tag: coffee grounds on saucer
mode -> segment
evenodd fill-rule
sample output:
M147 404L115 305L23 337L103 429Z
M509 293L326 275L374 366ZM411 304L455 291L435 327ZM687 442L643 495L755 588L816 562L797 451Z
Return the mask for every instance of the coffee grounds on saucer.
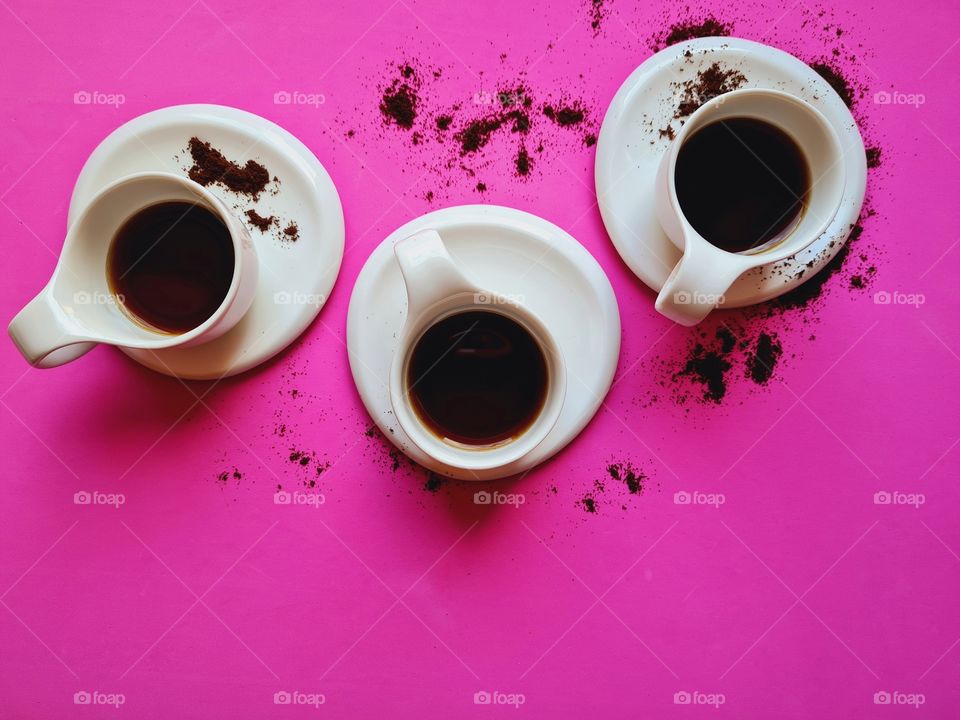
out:
M291 222L284 228L283 233L284 239L294 243L299 239L299 227L295 222Z
M680 83L675 83L682 91L682 96L674 114L674 119L683 119L690 115L706 102L712 99L741 87L747 80L746 76L735 68L726 68L715 62L706 68L698 72L694 78Z
M266 190L267 195L278 196L283 186L278 176L272 176L265 166L251 159L242 165L225 157L222 151L213 147L211 143L194 136L187 141L187 149L193 162L186 170L188 177L203 186L220 185L239 197L237 202L232 203L233 210L245 217L249 224L261 233L266 233L273 228L272 236L280 242L291 242L299 239L299 230L287 232L290 227L297 227L295 222L291 221L282 229L282 221L275 215L263 215L254 207ZM179 162L179 155L173 159Z
M270 174L264 166L250 158L243 166L227 159L219 150L213 148L209 142L205 142L196 137L191 137L188 143L188 148L194 164L187 170L190 179L205 187L214 184L221 184L233 192L257 200L270 181Z
M272 225L276 223L276 216L261 217L254 209L249 209L245 213L252 225L253 225L262 232L266 232Z

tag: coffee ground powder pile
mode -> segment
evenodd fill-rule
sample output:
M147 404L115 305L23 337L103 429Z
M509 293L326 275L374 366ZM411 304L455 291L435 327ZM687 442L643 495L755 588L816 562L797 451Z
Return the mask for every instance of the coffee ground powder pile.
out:
M400 77L393 80L389 86L383 92L380 104L380 110L386 121L392 123L405 130L411 130L417 115L417 107L419 102L418 93L420 85L420 79L414 68L409 64L405 64L400 67Z
M270 227L276 223L276 219L275 216L262 217L253 209L249 209L245 213L249 221L258 229L262 232L266 232Z
M725 68L715 62L700 72L691 80L674 84L682 90L682 97L673 116L674 119L683 119L691 114L707 101L739 88L745 83L747 78L739 70L732 68Z
M190 179L205 187L214 184L221 184L234 193L248 196L256 201L270 181L270 174L264 166L251 159L242 166L228 159L218 150L213 148L209 142L205 142L196 137L191 137L188 143L188 148L194 164L187 170Z
M210 143L195 136L188 139L187 148L193 164L186 169L189 178L203 186L220 185L238 196L242 204L234 204L234 209L245 216L251 228L265 234L272 229L274 238L282 242L294 242L299 239L299 230L296 223L291 221L281 230L281 221L276 215L263 215L250 205L258 202L264 192L272 184L269 194L276 195L280 192L280 179L272 175L263 164L249 158L243 165L226 157L221 150L213 147Z

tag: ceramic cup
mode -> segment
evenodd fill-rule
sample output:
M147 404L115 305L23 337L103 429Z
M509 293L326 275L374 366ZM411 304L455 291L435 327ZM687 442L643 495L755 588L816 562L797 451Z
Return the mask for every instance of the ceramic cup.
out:
M831 224L841 204L845 183L845 169L840 141L830 122L810 104L788 93L765 89L742 89L718 96L703 104L682 127L661 160L655 184L655 201L658 220L671 241L684 253L680 262L674 267L656 299L656 310L678 323L689 326L699 323L716 307L722 305L724 294L743 273L753 268L784 260L812 244ZM759 119L776 126L794 139L806 158L811 180L811 187L799 221L788 234L757 250L734 253L717 248L700 235L685 218L678 200L675 183L675 174L678 155L686 140L699 129L710 123L734 117Z
M68 231L58 263L48 284L10 323L8 332L21 353L32 365L42 368L54 367L76 359L100 343L133 348L157 349L200 344L218 337L234 326L243 317L252 302L257 281L257 262L255 250L246 228L217 197L195 182L171 173L150 172L126 176L107 186L93 198ZM232 280L225 298L217 310L203 323L185 333L171 334L152 329L138 322L120 306L122 301L114 296L107 277L107 258L112 239L127 219L148 206L168 201L179 201L197 204L212 212L225 224L232 240L235 260Z
M480 287L466 276L459 264L452 258L438 233L427 229L395 244L395 253L407 291L407 316L400 333L390 371L389 386L392 409L400 426L414 444L433 459L448 466L469 471L477 471L503 467L521 458L539 445L553 428L561 412L566 390L566 370L558 344L543 322L520 301L499 302L500 295ZM409 397L407 370L413 348L424 333L437 322L451 315L472 309L503 314L525 328L540 346L546 360L548 376L546 399L539 415L521 435L495 445L481 446L464 445L438 436L421 421Z

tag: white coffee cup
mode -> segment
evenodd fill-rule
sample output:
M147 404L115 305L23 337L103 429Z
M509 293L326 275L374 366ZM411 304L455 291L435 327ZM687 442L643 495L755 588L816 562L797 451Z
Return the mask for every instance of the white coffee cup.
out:
M54 367L76 359L100 343L132 348L157 349L201 344L220 336L234 326L248 310L255 294L258 273L256 252L245 225L213 194L189 179L169 173L149 172L124 177L107 186L93 198L68 231L58 263L48 284L10 323L8 332L23 356L33 365L40 368ZM108 252L115 234L130 217L148 206L171 201L189 202L200 206L215 214L228 229L234 252L234 268L230 286L222 303L206 321L186 332L173 334L152 329L134 319L121 305L110 286L107 271Z
M840 141L831 123L815 108L803 100L784 92L766 89L741 89L713 98L697 109L679 131L661 160L655 186L657 217L665 233L683 253L681 260L673 269L657 297L655 309L676 322L689 326L697 324L716 307L722 305L724 296L732 284L747 270L786 259L812 244L831 224L841 204L845 183L845 168ZM736 253L723 250L713 245L696 231L684 216L677 196L675 176L678 155L686 140L699 129L711 123L730 118L754 118L774 125L791 137L802 151L810 172L811 186L798 222L789 232L757 250Z
M450 467L470 471L482 471L505 466L523 457L542 442L557 422L563 405L566 389L566 369L558 344L543 322L521 302L498 302L501 296L472 282L448 252L439 234L431 229L416 234L397 243L394 250L407 290L407 317L399 336L390 372L389 386L392 409L402 429L416 446L433 459ZM480 310L502 314L524 327L541 347L547 366L547 390L544 404L537 418L518 436L493 445L474 446L439 437L419 418L409 396L407 372L412 350L425 332L436 323L451 315L470 310Z

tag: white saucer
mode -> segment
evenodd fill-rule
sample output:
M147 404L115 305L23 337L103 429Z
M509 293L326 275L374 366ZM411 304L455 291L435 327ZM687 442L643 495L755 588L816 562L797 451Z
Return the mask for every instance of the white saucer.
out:
M250 158L262 163L280 182L274 195L272 182L256 203L214 184L207 188L236 210L238 217L247 222L244 212L252 207L262 216L276 215L283 222L295 221L300 231L297 242L279 240L276 230L265 232L249 227L258 254L259 274L257 293L250 310L232 330L216 340L194 347L149 351L121 348L130 357L158 372L189 379L214 379L241 373L269 359L293 342L319 313L337 278L344 249L344 221L340 200L332 180L313 153L294 136L268 120L238 109L214 105L181 105L153 111L129 121L105 138L86 161L75 186L68 214L70 224L99 188L122 176L141 171L163 171L185 174L192 161L186 148L190 137L197 136L241 164Z
M442 209L417 218L393 232L376 248L359 274L350 302L347 321L347 340L351 370L362 401L375 423L396 446L418 463L441 474L465 480L488 480L525 472L555 454L577 436L596 412L612 383L620 349L620 317L612 287L596 260L569 234L542 218L515 209L489 205L469 205ZM502 295L522 295L526 305L544 321L556 338L567 365L568 384L564 405L555 427L534 451L506 467L478 473L462 471L435 462L410 441L393 416L386 382L398 334L406 318L406 292L393 251L394 243L426 228L439 231L451 255L462 264L471 279L480 286Z
M615 247L629 268L654 291L659 291L682 255L661 228L655 215L653 185L659 160L670 141L658 132L670 122L679 100L675 83L688 80L714 62L741 72L748 80L741 86L777 89L794 94L820 110L833 125L839 137L846 166L846 187L842 204L832 224L810 247L786 261L757 268L742 275L726 294L725 307L740 307L769 300L790 290L811 277L841 249L858 218L865 193L867 170L863 141L851 113L830 85L805 63L787 53L761 44L736 38L702 38L673 45L648 59L630 75L616 94L606 114L599 134L595 167L595 180L602 219ZM673 128L678 130L679 120L672 121Z

